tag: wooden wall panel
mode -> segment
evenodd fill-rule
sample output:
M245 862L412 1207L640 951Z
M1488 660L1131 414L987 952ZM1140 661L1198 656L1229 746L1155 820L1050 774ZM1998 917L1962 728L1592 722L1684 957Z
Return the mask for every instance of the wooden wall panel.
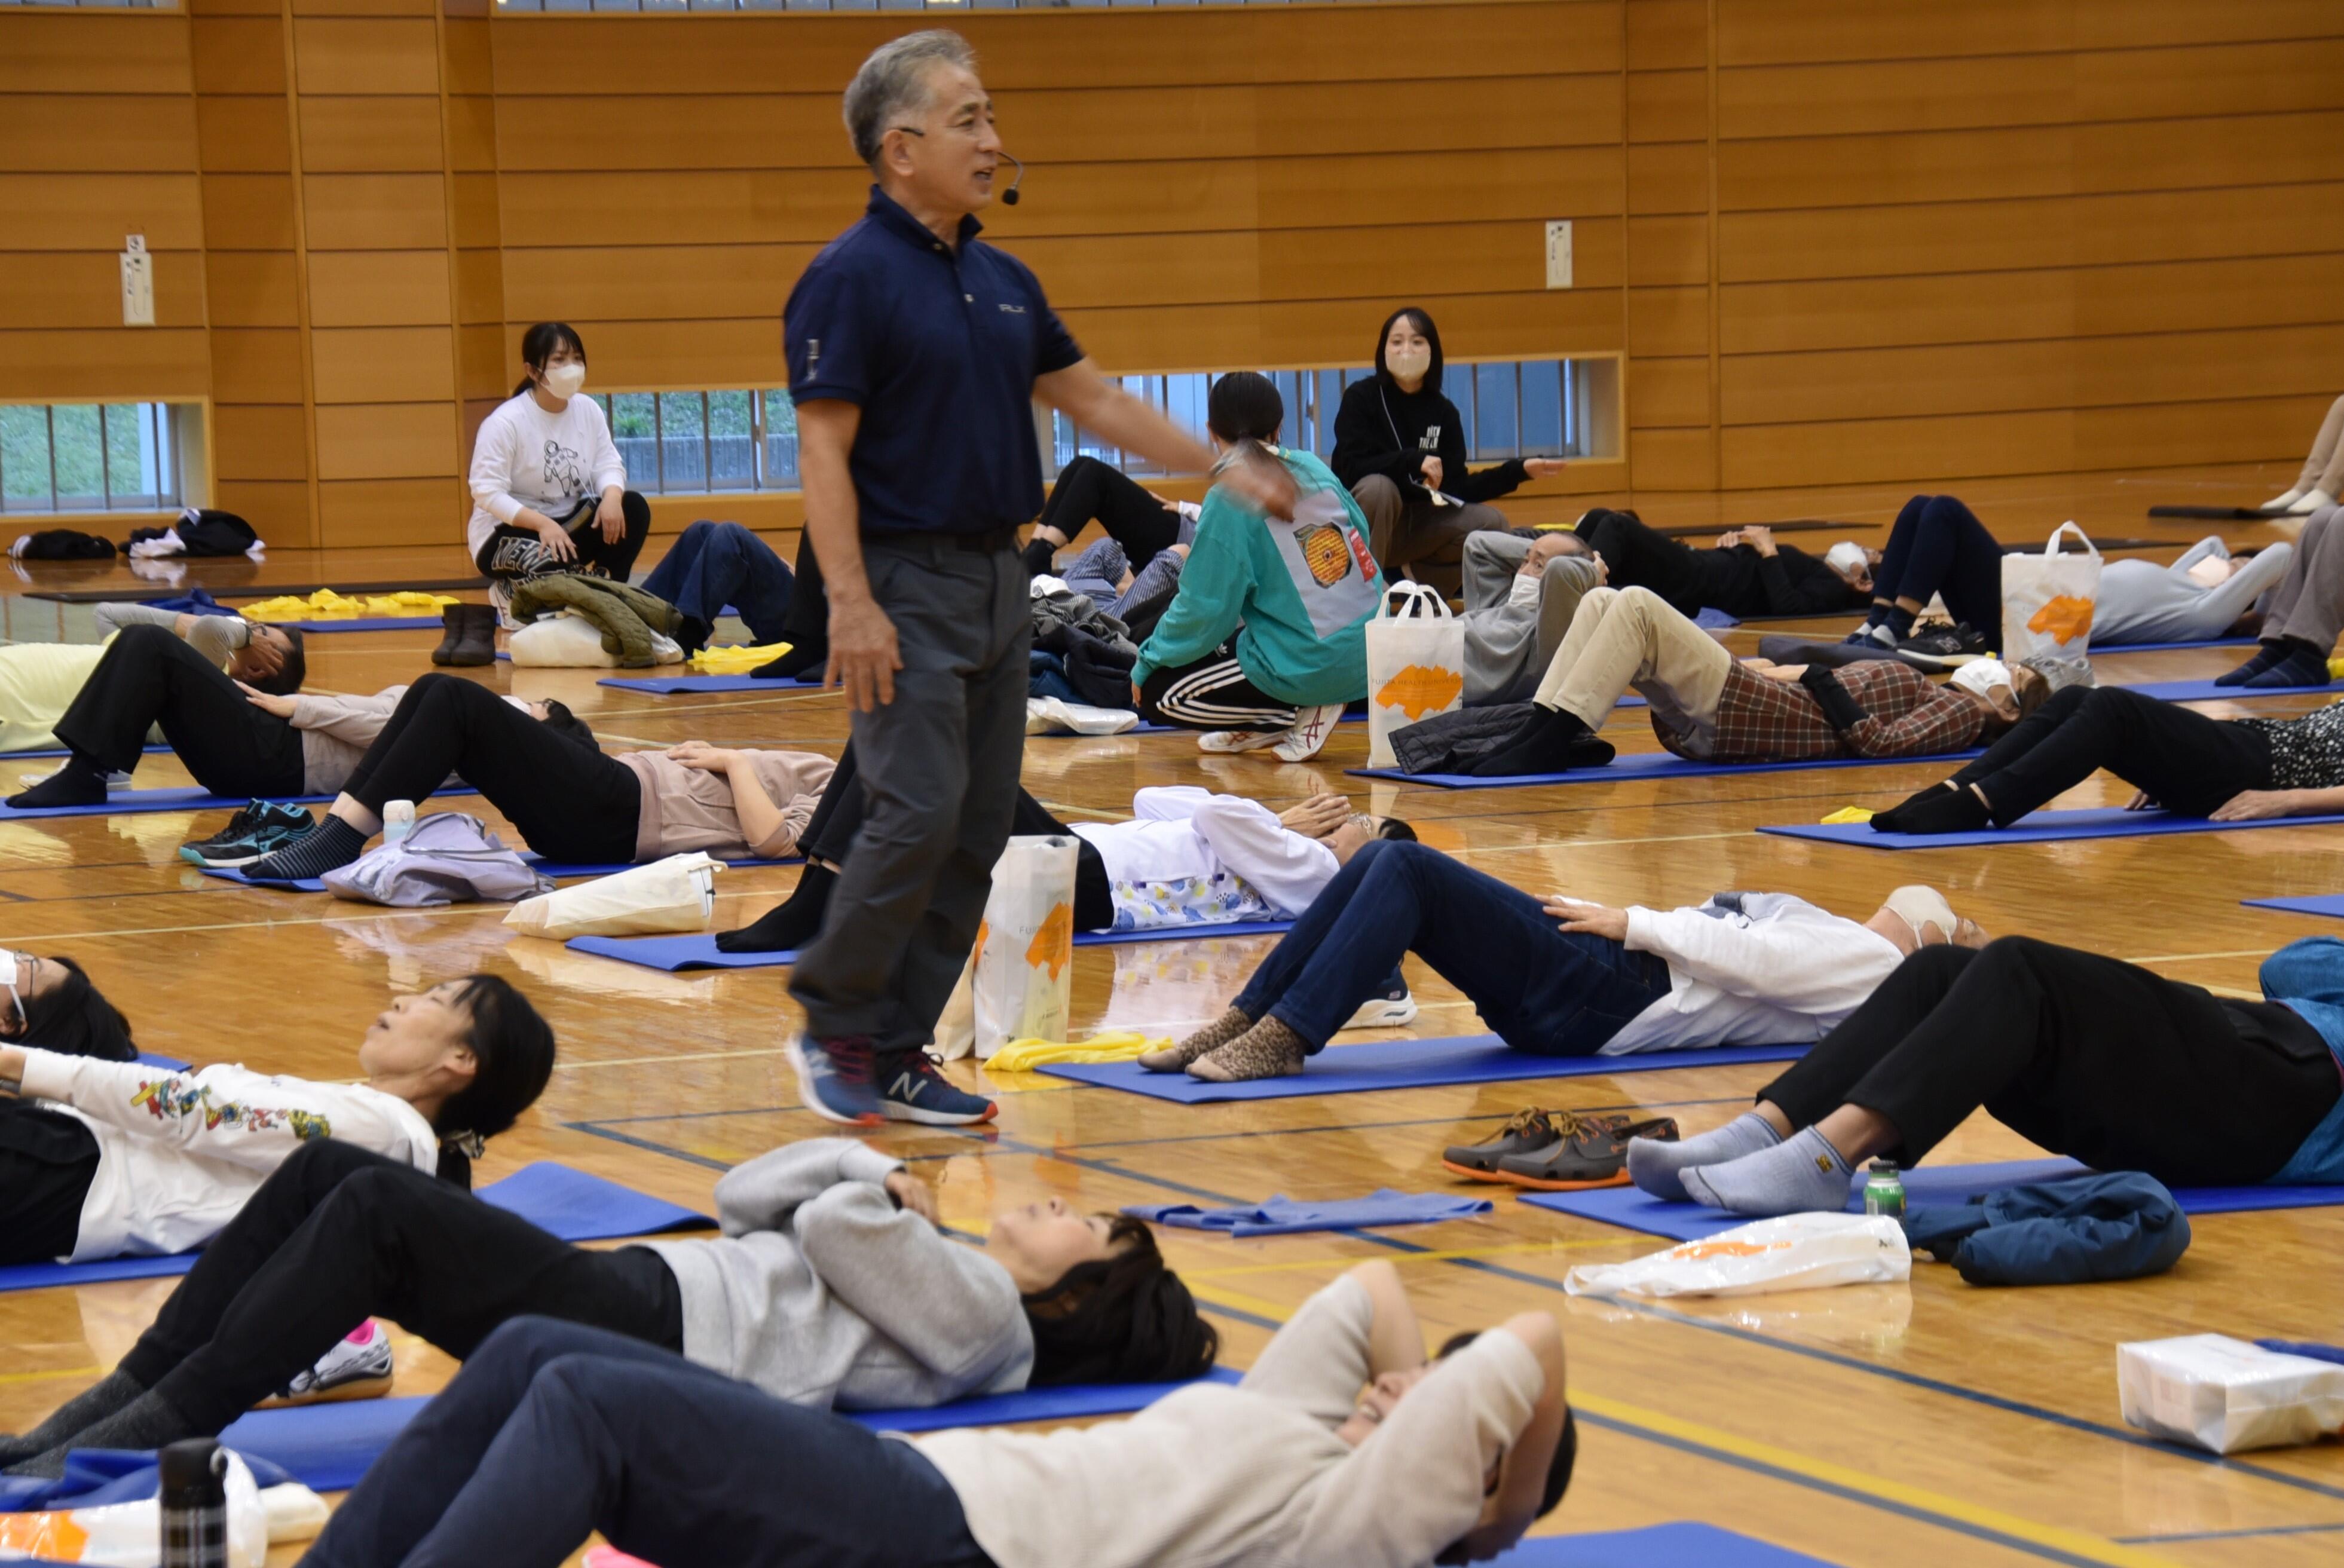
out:
M449 264L445 249L312 252L308 256L312 321L318 327L345 326L444 325L450 323Z
M118 251L127 232L143 232L155 250L196 250L206 244L204 198L198 180L190 174L132 175L0 172L0 247L8 251Z
M450 331L444 328L320 328L312 332L316 400L318 404L430 403L451 409L458 400Z
M121 15L86 17L51 13L12 17L0 51L0 95L47 94L185 95L191 86L191 65L185 25L177 20Z
M446 402L319 405L316 410L320 481L453 477L456 450L454 406Z

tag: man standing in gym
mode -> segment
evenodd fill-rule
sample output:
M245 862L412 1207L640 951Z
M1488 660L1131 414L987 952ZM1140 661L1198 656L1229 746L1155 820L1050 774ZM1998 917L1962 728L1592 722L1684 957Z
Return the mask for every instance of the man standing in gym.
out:
M1016 552L1016 531L1044 500L1032 401L1038 399L1116 445L1184 473L1209 470L1211 453L1149 407L1106 382L1076 346L1026 265L975 238L1004 156L992 107L965 39L936 29L897 38L870 55L845 92L843 113L855 149L877 177L865 215L813 260L785 305L784 340L797 415L805 523L830 595L828 683L845 690L869 811L830 898L821 934L797 961L791 988L808 1021L789 1051L806 1108L833 1121L870 1126L889 1118L943 1125L987 1121L995 1106L949 1084L924 1048L971 948L1010 824L1022 754L1030 637L1028 577ZM1290 516L1291 492L1247 469L1224 479L1268 511Z

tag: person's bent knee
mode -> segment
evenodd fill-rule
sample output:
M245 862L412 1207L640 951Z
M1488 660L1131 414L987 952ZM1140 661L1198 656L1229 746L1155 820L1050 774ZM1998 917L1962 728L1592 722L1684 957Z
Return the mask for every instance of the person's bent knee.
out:
M521 1370L524 1380L561 1358L591 1353L600 1341L609 1337L608 1332L574 1322L538 1314L527 1314L509 1320L492 1330L468 1358L468 1362L492 1365L509 1374Z
M170 649L187 646L172 628L151 623L138 622L122 628L114 638L113 649L126 655L134 651L147 654L167 654Z
M1351 488L1353 497L1364 509L1376 506L1398 507L1401 500L1401 493L1397 484L1386 475L1373 474L1365 477Z

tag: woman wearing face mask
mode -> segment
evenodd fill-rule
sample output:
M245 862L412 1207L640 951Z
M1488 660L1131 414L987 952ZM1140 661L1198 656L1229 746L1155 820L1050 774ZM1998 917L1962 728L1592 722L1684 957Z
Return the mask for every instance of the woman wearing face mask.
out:
M1469 472L1461 415L1442 391L1443 360L1438 330L1427 312L1409 307L1389 318L1377 342L1375 375L1347 387L1335 423L1336 444L1329 466L1354 495L1368 519L1374 558L1388 574L1406 573L1453 596L1459 590L1461 541L1471 532L1507 528L1505 515L1484 503L1510 493L1527 480L1543 479L1562 470L1560 459L1516 459Z
M67 961L9 953L11 1028L0 1045L0 1265L186 1251L210 1243L279 1165L312 1141L334 1140L427 1173L468 1179L469 1158L455 1146L504 1131L545 1086L554 1057L553 1034L526 998L503 979L478 975L401 997L370 1026L357 1049L361 1083L315 1082L225 1064L171 1073L134 1060L126 1025Z
M601 406L581 393L588 367L582 342L573 329L560 322L540 322L525 333L520 349L527 371L511 398L487 416L476 439L470 482L476 504L468 525L468 548L480 572L493 579L492 597L500 610L509 602L510 581L566 570L589 571L625 582L648 533L651 514L642 496L625 488L626 473ZM437 663L488 663L487 658L434 656ZM466 606L450 607L451 641ZM460 623L467 628L479 620L477 605Z

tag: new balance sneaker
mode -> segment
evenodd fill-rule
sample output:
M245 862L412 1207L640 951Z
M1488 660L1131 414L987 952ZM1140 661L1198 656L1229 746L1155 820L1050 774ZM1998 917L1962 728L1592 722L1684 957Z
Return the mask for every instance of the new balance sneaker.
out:
M260 1402L260 1409L378 1398L389 1393L393 1381L393 1351L387 1330L370 1318L327 1352L312 1368L297 1374L283 1390Z
M1343 703L1303 707L1298 710L1294 726L1276 740L1273 750L1279 758L1289 763L1302 762L1317 754L1331 736L1344 712Z
M1278 744L1285 738L1287 732L1274 731L1218 731L1201 733L1197 744L1201 751L1216 754L1234 754L1252 751Z
M878 1126L884 1120L872 1081L871 1041L865 1037L821 1041L801 1033L785 1047L785 1056L795 1074L803 1107L824 1119L848 1126Z
M994 1101L962 1090L942 1076L939 1060L929 1052L920 1050L889 1067L878 1098L880 1111L885 1118L936 1126L967 1125L992 1120L998 1110Z
M1404 984L1389 991L1371 996L1364 1001L1341 1028L1345 1030L1399 1027L1411 1022L1418 1014L1418 1007Z
M1662 1118L1639 1122L1618 1115L1583 1116L1559 1110L1549 1115L1556 1138L1548 1148L1500 1158L1490 1179L1523 1188L1540 1190L1572 1190L1626 1185L1631 1179L1626 1168L1627 1146L1633 1138L1674 1142L1680 1135L1674 1118Z
M298 839L315 828L315 819L308 809L286 803L255 800L237 812L224 829L211 838L181 846L180 857L197 865L215 867L240 867L257 861Z
M1941 663L1948 666L1992 653L1989 639L1965 622L1953 627L1935 630L1906 638L1895 643L1895 651L1909 659Z

